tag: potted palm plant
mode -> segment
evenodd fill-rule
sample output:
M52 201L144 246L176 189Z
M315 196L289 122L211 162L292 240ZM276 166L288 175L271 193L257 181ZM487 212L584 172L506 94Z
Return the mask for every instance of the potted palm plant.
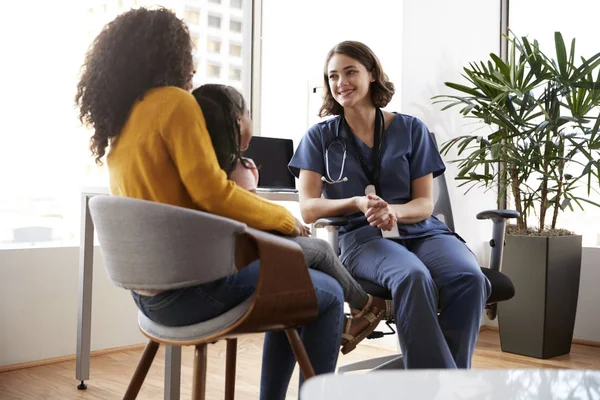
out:
M469 187L498 188L498 197L507 196L511 207L520 212L516 225L508 226L502 271L514 281L516 294L512 300L499 305L499 321L501 346L504 351L542 358L548 358L569 353L573 334L579 287L582 247L582 237L558 227L559 216L566 210L600 205L588 197L599 188L600 166L600 53L588 58L575 59L575 38L568 49L559 31L555 35L555 57L551 57L542 51L537 41L510 36L507 62L493 53L486 62L472 63L464 69L467 84L445 82L454 92L434 97L436 103L445 103L444 110L459 106L462 115L487 125L490 133L484 136L477 132L449 140L442 145L441 152L447 155L453 148L458 169L457 180Z

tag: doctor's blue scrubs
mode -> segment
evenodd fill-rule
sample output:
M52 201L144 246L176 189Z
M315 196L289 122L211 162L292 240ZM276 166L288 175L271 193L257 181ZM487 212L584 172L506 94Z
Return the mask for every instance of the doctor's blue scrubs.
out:
M353 276L371 281L389 289L393 296L396 324L406 368L469 368L477 338L483 309L491 290L489 282L482 273L475 257L460 237L434 216L418 223L398 225L400 237L395 239L383 238L380 229L369 225L361 212L352 215L349 223L340 229L341 260ZM352 144L347 124L342 124L336 139L340 117L335 117L312 126L303 137L289 165L290 171L298 178L301 169L310 170L335 181L348 177L347 181L333 184L323 183L322 196L329 199L340 199L365 195L365 188L371 183L360 163L356 149L361 153L368 167L372 172L374 163L372 149L355 136L356 147ZM445 165L426 126L417 118L397 113L383 135L380 158L379 195L390 204L403 204L411 201L411 181L432 173L434 177L444 174ZM345 142L347 154L343 171L341 170L344 148L340 137ZM326 151L328 147L329 177L326 171Z

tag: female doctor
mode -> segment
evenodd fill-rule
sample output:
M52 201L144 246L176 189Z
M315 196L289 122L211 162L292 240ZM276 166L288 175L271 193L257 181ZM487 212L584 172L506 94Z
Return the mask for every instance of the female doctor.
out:
M350 215L350 222L339 230L342 261L353 276L371 281L389 289L393 296L396 323L406 368L469 368L479 331L482 312L491 289L474 256L463 241L442 222L433 216L433 178L445 172L445 166L426 126L419 119L406 115L382 111L394 95L394 87L385 74L377 57L367 46L359 42L347 41L338 44L327 55L324 72L325 94L320 116L336 116L309 128L288 167L299 180L300 204L303 220L309 224L322 217Z

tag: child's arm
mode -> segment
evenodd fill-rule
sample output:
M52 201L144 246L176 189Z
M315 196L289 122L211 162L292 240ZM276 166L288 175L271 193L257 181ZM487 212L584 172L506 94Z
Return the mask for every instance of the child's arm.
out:
M251 168L247 168L239 161L234 171L231 172L229 178L233 181L239 186L251 192L256 193L256 191L259 179L258 171L254 163L250 158L246 158L247 163Z

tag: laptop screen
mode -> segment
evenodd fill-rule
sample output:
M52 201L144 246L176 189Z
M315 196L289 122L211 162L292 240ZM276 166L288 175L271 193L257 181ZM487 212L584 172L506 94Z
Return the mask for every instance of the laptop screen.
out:
M251 139L248 149L243 154L244 157L251 158L255 163L259 171L259 178L258 189L282 189L286 190L295 189L295 177L288 171L288 165L293 155L293 141L289 139L256 136Z

